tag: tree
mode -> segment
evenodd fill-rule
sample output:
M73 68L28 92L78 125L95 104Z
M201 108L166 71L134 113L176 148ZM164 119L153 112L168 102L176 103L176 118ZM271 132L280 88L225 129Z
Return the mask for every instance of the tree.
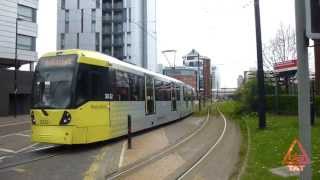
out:
M283 61L295 59L297 58L296 43L296 35L295 30L290 27L292 26L286 26L281 23L274 38L269 40L268 42L263 45L263 49L264 67L268 70L272 70L275 63L283 62Z

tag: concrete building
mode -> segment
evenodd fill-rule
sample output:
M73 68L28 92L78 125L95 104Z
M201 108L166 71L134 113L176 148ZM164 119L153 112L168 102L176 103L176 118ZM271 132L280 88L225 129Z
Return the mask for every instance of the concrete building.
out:
M17 114L25 114L29 113L31 96L31 92L33 72L27 72L17 71L17 89L14 88L14 71L8 69L15 66L15 59L17 60L16 64L18 68L22 65L26 64L30 64L30 70L34 70L34 64L37 60L36 44L37 30L37 24L36 20L37 18L38 0L1 0L0 3L0 83L1 81L0 90L0 116L5 116L13 114L15 106L14 105L14 100L17 96Z
M256 78L256 74L257 70L253 68L249 69L248 71L244 71L244 83L248 82L249 80L254 79Z
M237 81L237 88L239 88L243 85L244 81L244 79L242 75L239 75Z
M140 66L153 71L157 70L156 32L156 4L155 0L58 0L58 14L57 49L69 49L73 48L99 51L117 58L126 62Z
M174 78L179 80L185 83L190 85L194 88L196 89L197 85L197 76L196 78L197 71L192 68L187 67L183 66L179 66L174 68L168 67L163 70L163 74Z
M14 66L15 53L17 46L17 65L19 66L25 64L31 64L37 60L36 44L37 30L37 21L36 23L37 16L38 0L1 0L0 3L0 68L6 68Z

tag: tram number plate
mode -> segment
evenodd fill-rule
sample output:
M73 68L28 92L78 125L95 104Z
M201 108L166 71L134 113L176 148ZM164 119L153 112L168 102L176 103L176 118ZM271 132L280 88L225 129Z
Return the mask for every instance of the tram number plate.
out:
M49 123L48 120L40 120L40 125L47 125Z
M105 100L112 100L113 98L113 94L109 93L106 93L105 96Z

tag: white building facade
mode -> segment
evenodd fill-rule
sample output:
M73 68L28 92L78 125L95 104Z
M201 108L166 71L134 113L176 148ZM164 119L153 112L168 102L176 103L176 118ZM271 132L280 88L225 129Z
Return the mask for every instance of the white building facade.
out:
M84 49L98 51L115 57L126 62L140 66L153 71L157 70L156 23L156 4L155 0L58 0L58 14L57 49Z
M17 66L25 64L30 64L31 70L33 69L33 64L37 59L36 45L37 29L37 24L36 20L37 18L38 0L1 0L0 3L0 68L4 68L13 67L15 63L16 53L17 49Z

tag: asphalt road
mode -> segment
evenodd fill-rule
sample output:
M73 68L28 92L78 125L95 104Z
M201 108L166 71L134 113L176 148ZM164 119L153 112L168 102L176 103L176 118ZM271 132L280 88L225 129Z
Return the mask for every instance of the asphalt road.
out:
M119 140L111 142L105 142L88 145L66 146L56 146L45 144L39 144L30 142L30 125L27 116L25 120L16 121L12 120L0 122L0 179L13 180L26 179L35 180L39 179L54 180L66 179L70 180L87 179L104 179L105 175L108 174L113 173L119 169L119 163L122 150L124 146L125 140ZM194 123L192 118L189 118L161 128L171 140L169 143L173 143L183 136L191 132L198 127L201 123ZM138 136L147 136L152 131ZM24 121L27 125L23 124Z
M17 116L17 118L9 117L1 117L0 120L0 137L6 135L13 133L15 133L30 129L31 124L29 120L29 116Z

